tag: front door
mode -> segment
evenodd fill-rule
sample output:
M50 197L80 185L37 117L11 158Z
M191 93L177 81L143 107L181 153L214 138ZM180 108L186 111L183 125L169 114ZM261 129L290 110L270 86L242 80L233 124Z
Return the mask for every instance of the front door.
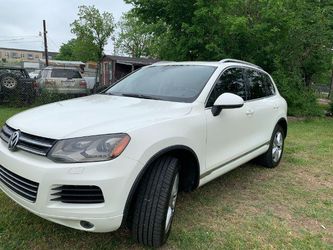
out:
M217 116L213 116L211 109L216 99L222 94L227 92L241 96L245 101L247 97L246 85L244 78L244 68L230 68L225 70L217 81L207 101L205 113L207 126L206 165L206 169L208 172L233 160L251 150L251 141L249 141L250 134L250 130L247 124L252 117L247 114L249 109L246 102L245 102L243 107L239 108L222 110L222 112Z

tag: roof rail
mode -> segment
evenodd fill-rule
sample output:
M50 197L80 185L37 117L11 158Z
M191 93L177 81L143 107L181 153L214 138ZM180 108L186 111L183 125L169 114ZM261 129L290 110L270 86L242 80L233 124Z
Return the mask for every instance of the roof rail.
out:
M218 62L223 63L227 63L231 62L244 64L255 67L261 69L263 69L259 66L245 61L234 59L224 59Z
M157 65L167 63L172 63L177 61L158 61L156 62L155 62L151 65Z

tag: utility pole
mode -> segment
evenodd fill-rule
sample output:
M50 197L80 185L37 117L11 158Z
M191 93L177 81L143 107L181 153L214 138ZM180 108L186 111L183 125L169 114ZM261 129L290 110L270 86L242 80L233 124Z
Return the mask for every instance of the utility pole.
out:
M45 59L45 63L47 67L49 65L48 60L48 51L47 42L47 38L46 23L44 19L43 21L43 25L44 41L44 47Z
M332 52L331 63L331 71L332 69L331 76L330 88L329 90L328 99L331 99L333 102L333 48L331 48L330 51Z
M332 62L332 67L331 80L329 93L328 98L329 99L333 100L333 64Z

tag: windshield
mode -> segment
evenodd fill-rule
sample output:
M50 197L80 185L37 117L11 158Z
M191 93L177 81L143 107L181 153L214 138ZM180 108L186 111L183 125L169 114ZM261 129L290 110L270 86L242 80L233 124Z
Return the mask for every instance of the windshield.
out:
M186 102L192 102L197 98L216 68L212 66L190 65L161 65L157 66L152 66L141 69L120 81L105 92L105 94L119 95L150 99L156 99L169 101Z

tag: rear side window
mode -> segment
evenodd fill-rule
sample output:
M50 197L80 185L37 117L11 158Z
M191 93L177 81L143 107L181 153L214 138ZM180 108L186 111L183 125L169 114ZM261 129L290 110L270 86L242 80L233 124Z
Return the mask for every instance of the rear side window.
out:
M213 105L215 101L221 94L226 93L226 92L235 94L241 96L245 101L246 99L246 90L245 83L243 75L243 69L239 68L230 68L223 72L223 73L217 81L211 93L206 106L209 107L213 106Z
M52 69L51 76L51 78L81 78L81 76L79 72L75 70L69 69Z
M275 94L275 90L272 82L271 81L270 77L266 74L265 73L250 69L246 69L246 75L248 79L248 92L249 92L248 96L248 100L261 98L273 95Z
M266 96L270 96L275 94L275 89L271 79L268 75L260 72L263 75L265 87Z

